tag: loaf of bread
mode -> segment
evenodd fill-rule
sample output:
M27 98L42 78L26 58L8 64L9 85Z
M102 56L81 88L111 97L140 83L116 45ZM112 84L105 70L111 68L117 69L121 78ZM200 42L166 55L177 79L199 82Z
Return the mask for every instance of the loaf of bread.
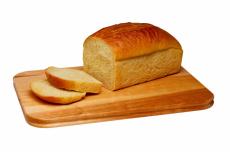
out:
M84 65L84 70L90 74L103 83L105 87L111 90L115 90L159 78L172 74L179 72L181 66L182 56L182 48L179 42L171 35L167 32L158 27L152 25L147 23L123 23L107 27L106 27L98 31L91 35L85 40L84 45L83 59Z
M38 80L31 82L31 89L34 94L43 100L44 100L51 103L63 104L67 104L75 102L83 98L86 94L86 93L71 91L70 91L59 89L53 86L46 80Z
M45 72L46 76L49 82L54 86L58 88L69 90L73 90L75 91L82 92L97 93L101 92L102 84L102 83L83 71L74 69L68 69L52 67L50 67L45 70Z

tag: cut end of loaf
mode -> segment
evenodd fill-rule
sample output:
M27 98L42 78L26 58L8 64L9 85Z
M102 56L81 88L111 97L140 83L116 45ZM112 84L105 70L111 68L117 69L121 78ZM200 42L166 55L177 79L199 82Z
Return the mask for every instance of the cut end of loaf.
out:
M84 67L84 71L85 71L103 83L104 87L111 90L115 87L114 81L115 79L115 75L114 77L115 72L114 68L115 68L114 56L112 51L111 50L110 46L107 45L103 40L96 38L89 38L85 41L84 46L83 57Z

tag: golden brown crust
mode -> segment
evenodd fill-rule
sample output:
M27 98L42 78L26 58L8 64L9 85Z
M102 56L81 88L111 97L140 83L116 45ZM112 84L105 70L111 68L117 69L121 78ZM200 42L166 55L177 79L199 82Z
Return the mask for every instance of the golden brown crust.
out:
M59 97L47 96L43 96L38 94L34 92L34 94L41 99L50 103L61 104L70 104L80 100L83 98L84 98L84 96L72 97Z
M118 24L103 28L90 36L87 38L98 38L102 40L108 44L112 49L114 54L115 60L121 60L148 54L161 50L169 49L170 48L174 48L181 49L181 46L177 40L171 35L167 32L161 29L160 28L147 23L120 23L122 24ZM88 40L86 39L85 43Z

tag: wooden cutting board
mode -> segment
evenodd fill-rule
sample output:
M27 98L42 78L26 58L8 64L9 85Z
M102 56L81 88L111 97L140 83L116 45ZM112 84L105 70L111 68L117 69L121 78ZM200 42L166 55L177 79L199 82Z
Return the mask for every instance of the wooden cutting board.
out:
M102 89L102 93L95 95L87 95L83 100L67 105L60 105L47 103L34 96L30 89L29 85L32 80L41 79L45 79L45 75L43 70L25 72L17 74L14 78L14 84L25 118L29 124L38 127L53 127L67 125L95 122L129 118L163 114L199 110L208 108L213 105L213 94L198 81L189 73L184 69L182 68L180 73L172 75L159 79L137 85L116 91L110 91L104 88ZM81 67L75 67L75 69L81 69Z

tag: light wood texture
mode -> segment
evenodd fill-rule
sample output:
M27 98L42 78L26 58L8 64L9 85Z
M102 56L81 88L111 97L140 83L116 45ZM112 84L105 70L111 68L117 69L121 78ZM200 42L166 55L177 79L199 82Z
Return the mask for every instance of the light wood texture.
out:
M53 127L67 125L86 123L120 119L130 118L154 115L189 111L205 109L211 107L213 104L213 94L191 75L186 70L182 68L180 73L172 75L159 79L137 85L116 91L110 91L104 88L103 88L101 93L97 95L89 94L81 101L67 105L58 105L45 102L34 96L30 89L29 85L32 80L41 79L45 79L45 75L43 70L25 72L17 74L14 78L14 85L25 117L28 123L34 126L41 127ZM81 67L75 67L75 69L81 69Z

